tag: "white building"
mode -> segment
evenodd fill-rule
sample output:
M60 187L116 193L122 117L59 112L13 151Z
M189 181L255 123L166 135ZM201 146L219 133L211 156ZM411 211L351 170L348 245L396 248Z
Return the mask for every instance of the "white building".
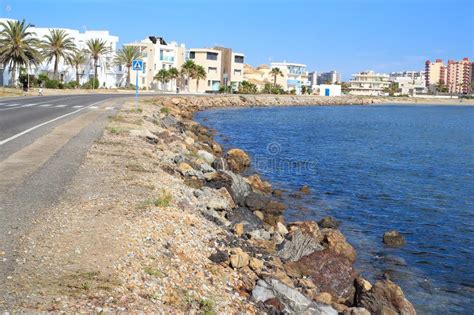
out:
M117 86L122 79L123 74L118 67L113 66L113 59L116 53L117 43L120 39L116 36L110 35L109 31L97 31L93 30L89 31L81 32L77 30L61 28L49 28L31 27L30 31L35 33L36 37L41 40L49 33L51 29L60 29L65 31L73 39L76 46L81 50L86 48L87 41L91 39L99 39L106 42L110 52L100 58L98 70L98 79L101 87L112 88ZM64 82L68 82L76 79L75 69L66 63L61 58L58 68L59 79ZM94 65L93 60L89 60L80 70L80 83L82 84L94 77ZM36 75L43 73L53 74L54 60L50 63L44 62L37 67L30 69L29 73ZM0 75L3 75L3 85L9 85L11 80L9 68L5 67L3 74L0 69ZM0 23L13 20L10 19L0 18ZM17 75L20 73L17 70Z
M314 94L316 90L318 85L318 75L317 71L313 71L308 74L308 79L309 85Z
M291 63L285 61L278 63L271 63L271 69L275 68L279 68L283 73L283 77L277 76L277 84L281 86L283 90L289 91L295 90L297 94L301 94L301 89L303 85L310 87L310 83L308 80L308 73L307 68L305 64Z
M349 86L350 94L354 95L377 96L381 96L385 94L383 91L390 86L389 75L385 74L376 73L370 70L351 75L354 77L349 81Z
M426 93L427 89L426 88L426 80L424 71L405 71L403 72L394 72L390 73L389 79L390 81L398 84L400 90L398 94L405 95L411 95L411 96L422 93Z
M320 96L326 96L330 97L341 96L341 85L335 84L322 84L317 86L316 85L316 90L315 94L319 95Z

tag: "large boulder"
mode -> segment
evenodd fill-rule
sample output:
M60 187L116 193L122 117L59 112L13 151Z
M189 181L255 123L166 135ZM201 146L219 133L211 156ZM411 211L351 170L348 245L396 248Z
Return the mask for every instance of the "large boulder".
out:
M405 240L403 236L398 231L394 230L386 232L385 232L383 236L383 242L387 245L393 247L399 247L405 245Z
M224 187L229 191L235 203L241 206L245 206L245 200L247 196L251 193L251 188L242 176L229 171L218 171L210 180L207 186L217 189Z
M355 306L365 308L372 314L399 314L414 315L416 312L413 306L405 297L403 292L399 286L389 280L381 280L383 281L378 281L369 289L356 281L355 284L356 289L355 300L354 299Z
M356 252L352 246L347 242L345 237L339 230L329 229L324 229L320 232L322 232L323 238L322 244L328 248L348 258L353 263L356 259Z
M245 205L250 209L253 211L259 210L263 210L270 201L270 198L259 193L252 192L246 197L245 201Z
M348 258L329 249L325 249L321 251L315 251L295 262L290 262L286 264L287 271L295 277L309 277L320 292L327 292L336 297L341 298L351 298L354 293L354 281L356 274L351 262Z
M320 244L321 236L317 224L313 222L301 222L296 225L290 225L290 232L286 235L285 239L278 247L278 256L283 259L289 261L297 261L301 258L314 252L323 250L325 248Z
M247 153L246 154L243 150L237 149L232 149L228 151L226 155L226 159L229 169L234 172L239 173L243 172L249 166L251 162L250 158Z
M256 191L266 194L270 194L272 191L272 187L270 183L262 180L259 175L255 174L248 177L247 176L247 181L255 192Z
M336 229L340 226L340 222L330 216L327 216L323 218L318 222L319 227L323 229L324 228Z

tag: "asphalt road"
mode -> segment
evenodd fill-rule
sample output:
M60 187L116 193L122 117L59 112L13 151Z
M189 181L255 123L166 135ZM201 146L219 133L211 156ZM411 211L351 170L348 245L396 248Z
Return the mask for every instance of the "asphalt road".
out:
M14 273L19 243L42 210L55 205L66 191L89 148L95 140L101 136L108 118L132 95L116 94L90 94L84 95L28 97L7 99L0 97L0 313L5 296L1 289L2 283L6 283Z

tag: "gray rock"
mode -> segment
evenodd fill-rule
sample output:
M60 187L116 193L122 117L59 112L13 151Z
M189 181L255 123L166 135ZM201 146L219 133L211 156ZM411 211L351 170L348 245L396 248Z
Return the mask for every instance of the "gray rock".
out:
M249 235L251 239L260 240L270 240L271 236L271 234L267 231L264 229L259 229L249 232L248 235Z
M224 216L220 214L216 211L212 209L202 208L201 210L201 214L207 219L212 222L213 222L218 225L224 227L229 227L231 224Z
M227 212L227 219L233 223L231 224L244 223L245 230L249 231L262 228L264 223L251 211L247 208L243 207L239 207Z
M175 155L173 158L173 162L177 164L178 164L185 161L185 157L183 155L179 154Z
M215 170L212 166L207 163L202 163L200 164L199 165L200 171L204 173L204 174L207 173L211 173L215 172Z
M215 159L214 155L204 150L199 150L197 153L198 156L204 159L207 163L211 164L213 163Z
M283 243L279 245L278 256L284 260L293 261L298 261L302 257L310 254L316 251L321 251L325 248L318 242L320 241L309 235L304 234L300 229L297 229L288 234Z
M228 170L228 166L226 161L223 157L215 159L211 165L217 170L224 171Z
M252 295L253 299L257 302L264 302L271 298L275 297L269 285L263 280L258 280L257 284L252 291Z
M245 205L251 209L252 211L264 209L269 202L270 202L270 198L261 194L253 192L252 192L246 197L245 201Z
M172 115L167 115L161 119L160 122L161 127L167 129L172 128L176 128L178 125L178 120Z
M340 222L330 216L326 216L318 222L319 227L321 228L325 228L336 229L340 226Z
M225 173L231 177L231 188L230 186L232 196L234 197L234 201L239 205L243 205L245 202L246 197L250 194L251 190L251 186L247 183L243 177L234 173L229 171L225 171Z

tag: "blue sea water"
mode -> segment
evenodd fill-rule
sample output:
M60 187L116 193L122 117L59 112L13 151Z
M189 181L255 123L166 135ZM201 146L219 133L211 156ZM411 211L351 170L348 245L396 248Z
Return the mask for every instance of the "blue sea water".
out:
M304 185L309 185L313 192L302 199L288 199L289 209L286 213L287 221L318 220L324 216L331 215L343 222L341 229L358 253L357 268L367 278L374 282L386 271L399 284L420 314L439 314L452 313L473 314L474 304L474 108L459 106L347 106L281 107L210 110L196 114L196 120L217 131L217 140L227 148L238 147L248 151L252 158L254 170L273 183L274 187L294 192ZM382 242L382 233L392 229L398 230L406 237L407 245L401 248L388 248Z

